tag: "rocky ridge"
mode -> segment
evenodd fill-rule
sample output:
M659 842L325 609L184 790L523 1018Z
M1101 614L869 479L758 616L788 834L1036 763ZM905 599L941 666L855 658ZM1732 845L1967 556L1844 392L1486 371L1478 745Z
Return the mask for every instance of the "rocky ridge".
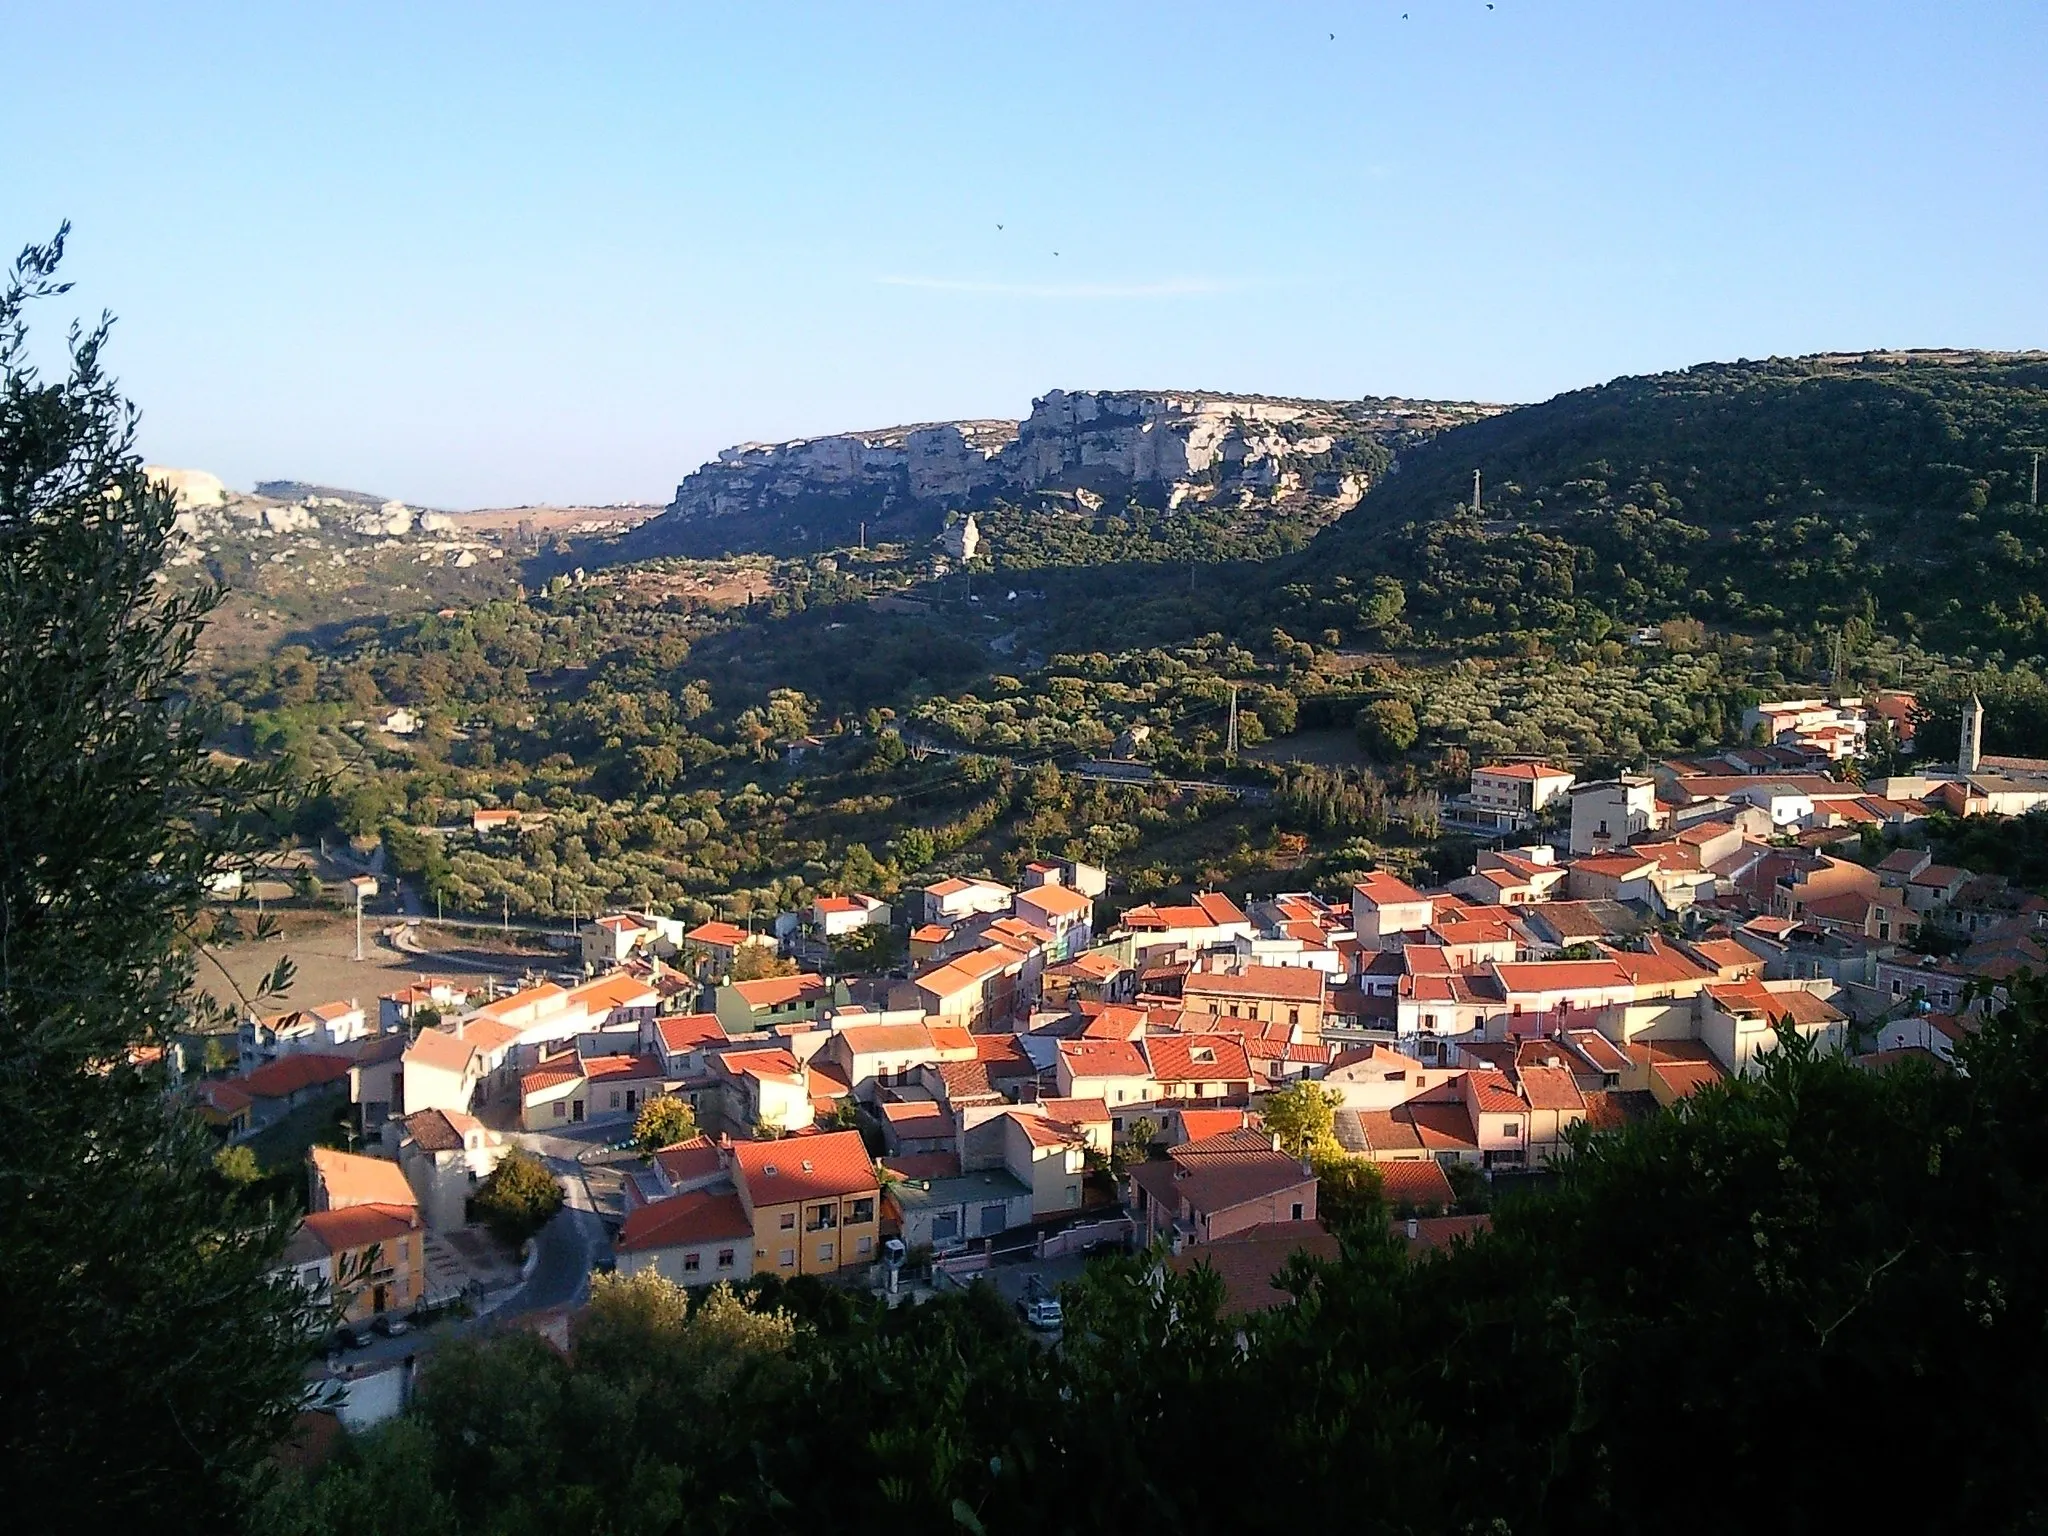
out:
M1023 421L964 419L729 448L681 482L667 511L646 531L736 547L758 547L779 537L853 533L852 519L878 519L883 532L913 533L952 510L1052 493L1083 497L1126 493L1166 503L1231 497L1241 503L1313 496L1339 511L1355 503L1405 445L1503 409L1496 406L1380 398L1332 401L1225 395L1199 391L1053 391L1035 401Z
M494 539L464 530L451 516L362 493L303 486L296 482L264 482L256 495L233 491L210 472L151 465L145 472L171 490L177 501L176 529L181 539L168 564L175 568L198 565L235 555L262 541L276 542L269 561L282 564L296 557L324 556L337 563L366 544L375 549L409 548L415 563L442 563L465 569L485 559L503 559L504 551ZM291 496L262 494L266 490L290 490Z

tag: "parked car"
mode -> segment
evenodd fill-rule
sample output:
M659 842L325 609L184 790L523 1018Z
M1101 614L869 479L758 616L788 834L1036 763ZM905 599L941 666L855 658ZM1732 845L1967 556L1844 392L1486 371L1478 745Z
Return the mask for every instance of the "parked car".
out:
M410 1324L403 1316L388 1312L378 1314L373 1325L376 1332L386 1337L401 1337L410 1331Z
M1049 1331L1059 1329L1063 1323L1062 1307L1057 1297L1047 1292L1039 1276L1035 1274L1028 1277L1024 1294L1017 1302L1018 1313L1030 1328Z
M1029 1327L1044 1331L1058 1330L1063 1326L1063 1312L1061 1304L1055 1297L1041 1295L1021 1298L1017 1304L1020 1315Z

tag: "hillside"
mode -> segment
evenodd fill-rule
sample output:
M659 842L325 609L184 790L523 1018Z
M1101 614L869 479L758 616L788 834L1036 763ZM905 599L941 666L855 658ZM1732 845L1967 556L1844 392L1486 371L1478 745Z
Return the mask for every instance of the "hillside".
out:
M741 551L792 552L866 542L920 542L936 536L948 511L1002 506L1092 512L1104 504L1300 514L1311 509L1323 522L1357 501L1398 450L1446 427L1481 417L1499 407L1399 400L1321 401L1203 393L1055 391L1035 401L1025 419L937 422L729 448L682 480L666 513L641 528L630 542L632 554L720 555Z
M2031 447L2048 447L2048 354L1906 351L1702 365L1675 373L1622 379L1458 427L1401 452L1394 471L1317 543L1311 557L1326 596L1332 570L1401 580L1408 625L1447 637L1689 617L1741 626L1804 628L1854 617L1937 646L2036 655L2048 646L2043 515L2032 506ZM1474 469L1484 476L1479 517L1469 506Z

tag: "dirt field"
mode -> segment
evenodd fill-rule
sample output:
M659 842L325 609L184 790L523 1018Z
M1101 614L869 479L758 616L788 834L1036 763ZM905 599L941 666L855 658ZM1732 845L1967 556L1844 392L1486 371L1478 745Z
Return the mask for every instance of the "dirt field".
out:
M355 961L355 926L353 917L295 911L279 914L280 937L260 943L246 940L200 960L198 981L202 989L228 1007L238 1008L236 989L251 990L281 957L290 956L298 971L290 991L276 1006L305 1006L346 998L374 1010L376 998L425 975L473 976L480 980L492 973L510 976L547 965L547 958L467 945L433 955L406 955L380 940L379 930L393 919L365 916L363 931L363 960Z
M1244 756L1262 761L1311 763L1328 766L1355 766L1363 760L1354 731L1347 730L1303 731L1305 732L1244 749Z
M540 533L614 530L634 526L666 509L656 504L630 504L613 506L586 506L572 507L540 506L478 509L448 513L462 532L516 531L523 523Z
M770 594L774 588L770 572L759 566L734 562L707 562L697 569L682 571L626 568L606 573L598 579L617 584L637 604L652 605L669 596L687 597L712 606L736 606Z

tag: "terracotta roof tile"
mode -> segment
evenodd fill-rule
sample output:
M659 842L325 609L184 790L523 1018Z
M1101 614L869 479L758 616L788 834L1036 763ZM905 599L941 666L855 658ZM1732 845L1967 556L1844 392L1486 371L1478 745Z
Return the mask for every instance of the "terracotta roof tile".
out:
M858 1131L846 1130L774 1142L739 1142L731 1149L736 1173L755 1208L860 1192L877 1187L873 1163Z

